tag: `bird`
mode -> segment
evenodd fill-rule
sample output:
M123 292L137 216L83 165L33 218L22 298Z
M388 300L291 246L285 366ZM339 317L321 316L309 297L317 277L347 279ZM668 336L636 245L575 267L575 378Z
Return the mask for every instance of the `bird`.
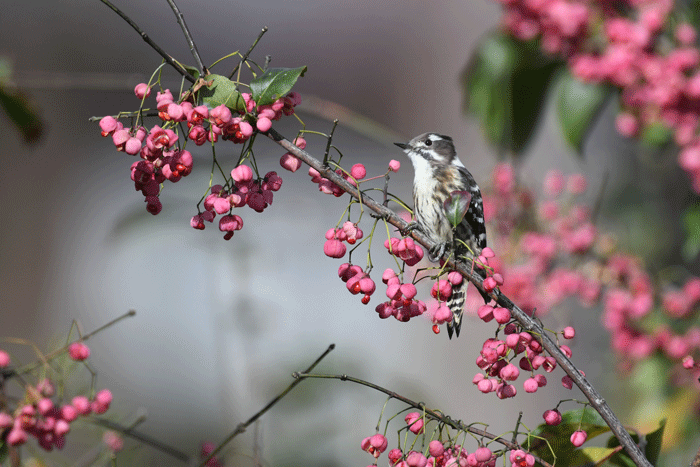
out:
M405 232L417 230L427 237L434 245L428 252L429 261L436 262L448 251L453 252L455 260L466 260L470 255L469 249L463 244L468 245L474 255L478 256L487 245L487 240L481 191L473 176L466 168L457 155L452 137L431 132L418 135L407 143L393 143L401 148L411 161L415 172L413 187L414 214L415 220L410 222ZM459 337L468 282L464 279L461 284L453 287L452 294L446 302L453 316L452 321L447 323L448 334L451 340L454 331L455 336ZM460 224L454 229L445 213L445 202L454 192L468 192L471 196L468 208ZM486 293L479 291L487 304L491 300ZM476 269L481 275L485 275L483 269Z

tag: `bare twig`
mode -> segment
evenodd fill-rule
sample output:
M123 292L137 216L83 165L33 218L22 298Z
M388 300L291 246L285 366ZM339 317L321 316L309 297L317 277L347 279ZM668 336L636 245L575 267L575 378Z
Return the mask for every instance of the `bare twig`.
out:
M289 393L292 389L302 381L302 379L295 379L292 383L255 414L245 422L238 425L231 434L230 434L210 453L208 457L199 464L199 467L204 467L210 459L214 457L219 452L234 438L241 433L245 432L246 428L252 424L264 414L273 406ZM324 358L335 348L335 344L331 344L309 367L302 373L308 373L314 369L318 364Z
M164 58L164 60L186 79L195 84L195 78L169 55L152 40L150 38L139 26L117 7L107 0L99 0L101 1L116 13L130 25L141 36L144 41L160 55Z
M131 310L126 313L116 318L91 332L82 336L74 341L69 343L62 347L44 356L43 359L16 370L16 374L22 375L34 370L40 366L49 362L58 356L66 352L70 345L76 342L81 342L86 341L91 337L100 332L114 325L120 321L126 318L135 316L136 312L135 310Z
M522 326L534 336L572 379L605 421L636 464L640 467L652 467L642 452L602 397L559 348L540 325L515 304L506 296L499 291L495 291L489 294L500 306L507 308ZM286 150L316 170L323 176L359 200L360 196L359 190L317 159L305 151L297 147L272 128L266 135ZM385 219L401 231L405 230L408 224L395 213L386 207L381 205L363 193L362 198L364 205ZM469 265L449 259L447 265L458 271L477 287L480 291L484 291L483 280ZM432 245L427 238L417 231L413 231L412 236L419 243L429 249Z
M194 59L200 72L200 76L203 77L208 74L208 70L203 63L195 43L183 16L181 12L173 0L166 0L170 6L176 17L177 21L180 25Z
M422 411L431 418L451 427L457 430L473 433L478 436L490 439L501 444L510 450L520 449L521 447L517 444L499 436L494 435L484 430L481 430L465 424L460 420L455 420L436 411L427 408L423 402L416 402L387 389L370 382L346 375L337 375L311 374L306 372L304 373L293 373L293 377L300 381L307 378L326 379L333 379L343 381L348 381L368 387L388 395L390 397L398 400L418 410ZM536 460L544 467L552 467L552 465L537 457Z
M268 31L268 26L264 26L256 39L245 54L244 54L239 63L234 69L229 76L229 79L232 79L240 67L248 58L250 54L261 39L264 34Z

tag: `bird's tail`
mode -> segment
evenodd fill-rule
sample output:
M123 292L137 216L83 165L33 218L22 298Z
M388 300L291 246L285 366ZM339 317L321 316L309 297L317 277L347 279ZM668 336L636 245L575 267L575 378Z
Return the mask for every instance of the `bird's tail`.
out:
M447 329L449 338L451 339L454 333L455 337L459 337L462 321L467 289L469 283L465 278L459 285L452 287L452 294L447 301L447 305L452 313L453 317L452 321L447 323ZM487 276L482 268L475 268L475 271L484 278ZM488 295L480 291L485 303L489 303L491 299Z
M465 301L468 284L469 283L465 278L459 285L453 286L451 295L447 301L447 305L452 313L452 321L447 323L447 329L449 338L451 339L454 333L456 338L459 336Z

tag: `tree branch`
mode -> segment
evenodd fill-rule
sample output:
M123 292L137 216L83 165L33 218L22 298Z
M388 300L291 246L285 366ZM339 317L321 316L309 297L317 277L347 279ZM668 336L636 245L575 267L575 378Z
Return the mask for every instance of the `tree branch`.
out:
M573 364L569 358L562 352L541 326L506 296L499 291L495 291L488 295L495 300L501 306L508 309L518 322L540 342L549 354L553 356L562 369L568 374L593 406L597 410L633 460L640 467L652 467L642 452L602 397ZM296 157L315 169L324 177L330 180L359 201L360 197L359 189L348 182L323 163L295 145L275 130L270 129L267 136ZM387 207L381 205L365 194L362 194L362 203L368 208L402 231L407 227L408 223ZM448 265L459 272L477 287L480 291L484 291L483 280L478 274L472 271L472 267L462 262L456 262L449 260ZM429 249L433 246L426 237L417 231L413 231L411 235L419 243Z
M510 450L521 449L521 446L514 442L509 441L504 438L492 434L484 430L482 430L466 425L460 420L454 420L433 410L426 408L424 403L420 402L416 402L387 389L370 382L346 375L329 375L302 373L295 372L291 375L299 381L307 378L326 379L334 379L342 381L348 381L374 389L402 402L418 410L423 411L431 418L460 431L469 432L481 437L487 438L502 444ZM544 467L552 467L552 465L537 457L534 458Z
M204 467L210 459L212 459L227 444L238 435L245 432L246 428L253 423L284 397L297 385L303 380L301 379L295 379L292 383L255 414L245 422L238 425L231 434L230 434L210 453L208 457L199 464L199 467ZM331 344L324 353L319 356L303 373L308 373L314 369L318 364L324 358L335 348L335 344Z
M208 71L202 60L192 36L187 26L183 15L173 0L166 0L177 18L177 21L180 25L191 52L194 58L200 72L200 76L203 77L207 75Z
M153 41L139 26L117 7L107 0L99 0L106 5L116 13L130 25L142 38L153 49L169 64L188 81L195 83L196 79L168 54Z

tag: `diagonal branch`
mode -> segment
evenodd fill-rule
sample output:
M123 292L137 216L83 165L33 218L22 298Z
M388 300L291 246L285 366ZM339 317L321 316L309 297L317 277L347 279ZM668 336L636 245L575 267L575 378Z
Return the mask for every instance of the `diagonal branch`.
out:
M652 467L647 459L603 398L573 364L540 325L515 304L506 296L499 291L495 291L489 294L500 306L508 309L521 325L535 337L571 378L605 421L638 467ZM266 135L289 152L316 170L324 177L330 180L355 198L360 200L360 192L357 188L338 175L329 167L303 150L296 146L275 130L271 129ZM390 209L378 203L366 194L362 194L362 201L365 206L384 218L388 222L401 230L405 230L408 224ZM473 272L471 267L462 262L456 262L449 260L447 264L459 272L477 287L480 291L484 291L483 280L477 273ZM433 245L419 232L413 231L412 236L415 240L428 249Z
M144 41L160 55L162 56L164 60L186 79L192 83L196 82L195 78L168 54L151 39L136 23L117 7L108 0L99 0L106 5L116 13L123 19L141 36Z
M210 453L199 465L199 467L203 467L234 438L245 431L249 426L257 420L273 406L289 393L292 389L302 381L302 379L295 379L290 385L244 423L240 423L219 445L219 446ZM324 353L319 356L303 373L308 373L314 369L318 364L324 358L335 348L335 344L331 344Z
M203 77L207 75L208 71L202 60L192 36L187 26L183 15L173 0L166 0L177 18L177 21L180 25L191 52L197 64L197 66L200 72L200 76Z

